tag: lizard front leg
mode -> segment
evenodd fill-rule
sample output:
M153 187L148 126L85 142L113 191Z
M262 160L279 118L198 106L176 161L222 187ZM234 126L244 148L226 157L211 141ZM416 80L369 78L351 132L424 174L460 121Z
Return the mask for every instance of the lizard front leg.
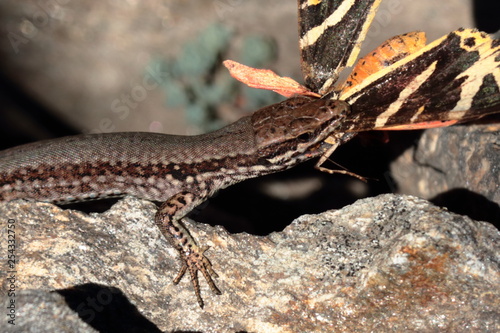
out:
M203 200L197 199L195 195L189 192L180 192L163 203L158 210L155 216L155 222L163 234L179 252L182 260L183 264L177 276L174 280L175 285L179 282L184 275L186 271L189 271L191 279L199 305L203 308L204 303L201 297L200 288L198 278L198 270L202 273L214 294L222 294L212 279L212 276L217 277L217 275L212 268L210 261L205 257L204 252L209 248L200 248L195 241L186 228L179 221Z

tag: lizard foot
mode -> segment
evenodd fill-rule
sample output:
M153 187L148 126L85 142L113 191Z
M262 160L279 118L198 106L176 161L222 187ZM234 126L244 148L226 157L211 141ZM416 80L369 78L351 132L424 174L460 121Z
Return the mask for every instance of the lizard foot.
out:
M213 293L220 295L221 291L217 287L211 277L218 277L207 257L204 254L208 247L205 247L199 251L199 248L186 253L182 253L183 265L173 282L174 284L178 284L188 269L191 278L191 282L194 288L197 300L202 309L204 305L201 295L198 277L198 270L202 273Z

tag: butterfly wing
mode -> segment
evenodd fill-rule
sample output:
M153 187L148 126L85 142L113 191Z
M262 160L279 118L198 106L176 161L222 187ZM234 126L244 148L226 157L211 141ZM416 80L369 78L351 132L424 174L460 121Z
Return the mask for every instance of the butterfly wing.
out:
M364 39L381 0L298 0L299 32L299 44L301 55L301 67L305 84L311 91L324 95L331 91L340 71L347 66L353 65L359 53L361 43Z
M439 39L391 65L369 76L357 85L339 92L339 98L348 102L352 109L352 116L345 122L345 128L354 131L360 131L378 129L408 129L438 127L476 119L489 114L500 112L500 40L490 38L487 34L471 29L459 29Z

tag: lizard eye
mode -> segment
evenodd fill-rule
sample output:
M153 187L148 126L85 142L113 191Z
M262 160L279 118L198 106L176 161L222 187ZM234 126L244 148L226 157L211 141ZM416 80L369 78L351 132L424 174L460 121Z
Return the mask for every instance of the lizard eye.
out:
M308 131L308 132L303 133L298 136L297 139L299 142L303 143L307 142L311 140L313 136L313 132L312 131Z

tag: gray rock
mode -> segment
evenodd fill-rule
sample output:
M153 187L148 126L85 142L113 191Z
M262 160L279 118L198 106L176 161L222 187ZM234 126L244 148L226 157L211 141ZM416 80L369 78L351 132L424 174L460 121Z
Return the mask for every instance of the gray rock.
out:
M462 215L466 215L474 219L491 222L498 228L500 227L500 155L498 151L500 144L500 126L497 124L483 125L453 126L448 128L432 129L424 132L415 145L406 150L400 157L391 164L391 177L396 180L398 192L413 195L430 200L437 205L445 207L454 212Z
M416 195L423 198L430 199L444 192L456 189L465 189L477 193L500 205L500 155L498 151L500 143L500 126L497 124L485 125L456 126L426 130L415 145L409 149L391 166L392 176L396 179L400 191L407 194Z
M8 321L4 320L0 323L0 330L3 332L15 333L16 332L22 333L61 332L88 333L94 333L98 332L81 320L77 314L68 307L63 297L56 293L46 292L39 290L24 290L16 293L15 303L14 307L9 301L13 298L3 297L1 299L2 309L10 308L17 308L18 313L12 312L13 317L9 317Z
M184 278L177 287L171 283L179 268L177 254L162 237L153 222L155 206L149 202L126 197L105 213L88 215L47 204L20 201L0 204L0 215L15 220L16 229L16 274L18 290L35 289L43 291L59 290L74 309L84 310L93 309L96 317L110 327L118 327L121 322L136 315L136 329L155 323L161 330L217 332L298 332L441 331L463 332L468 331L496 332L500 330L500 233L490 224L454 214L414 197L390 195L361 200L340 210L299 217L282 232L263 237L244 234L228 234L223 228L185 222L198 243L211 246L207 253L219 275L216 283L224 293L220 296L212 295L205 281L200 281L206 306L203 310L198 307L189 279ZM104 316L110 303L115 317ZM17 317L20 323L37 313ZM113 302L125 296L134 306L125 301ZM18 313L28 311L21 304Z

